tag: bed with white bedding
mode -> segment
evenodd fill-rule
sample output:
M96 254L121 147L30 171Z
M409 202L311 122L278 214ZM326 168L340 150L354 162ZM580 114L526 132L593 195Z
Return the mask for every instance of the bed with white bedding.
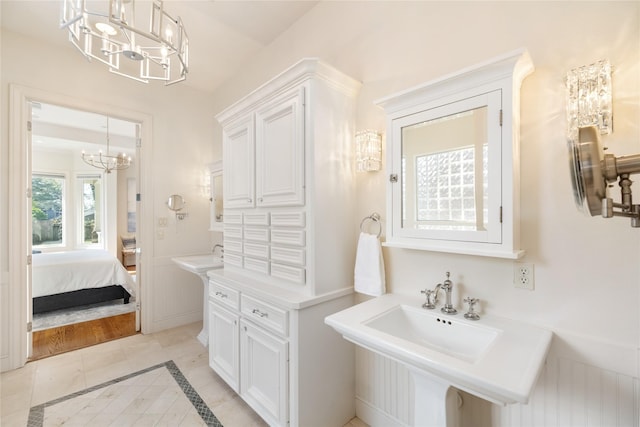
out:
M129 302L131 296L134 295L135 283L133 279L117 258L103 250L86 250L62 252L33 254L32 271L32 282L33 314L38 313L107 301L123 299L125 304Z

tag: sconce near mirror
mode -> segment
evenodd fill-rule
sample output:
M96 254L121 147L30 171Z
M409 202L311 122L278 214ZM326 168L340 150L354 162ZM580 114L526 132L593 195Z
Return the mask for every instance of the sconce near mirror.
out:
M181 195L173 194L175 195L170 195L167 201L167 207L176 213L176 217L178 220L182 220L186 218L188 214L184 212L178 212L183 209L186 204L184 199Z
M612 100L611 66L608 60L602 60L595 63L570 70L567 74L566 81L567 105L567 117L568 139L577 140L579 127L596 126L602 135L611 134L613 127Z
M617 157L611 153L604 154L600 142L598 129L594 126L579 128L577 140L570 140L569 145L572 180L576 204L592 216L600 214L606 218L619 216L631 218L631 227L640 227L640 204L633 204L631 187L632 182L629 178L630 174L640 173L640 154ZM617 203L607 196L609 184L618 181L621 191L621 202Z
M378 171L381 169L382 139L381 134L374 130L365 130L357 132L355 137L356 147L356 169L358 172L369 171Z

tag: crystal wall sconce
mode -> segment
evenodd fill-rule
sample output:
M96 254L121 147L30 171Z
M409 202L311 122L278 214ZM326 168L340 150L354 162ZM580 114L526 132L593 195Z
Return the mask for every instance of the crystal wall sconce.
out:
M369 171L379 171L381 168L382 144L382 138L381 134L374 130L364 130L356 133L355 142L356 140L356 168L358 172Z
M594 126L598 128L601 135L611 134L613 125L612 118L612 101L611 66L608 60L602 60L593 64L576 68L569 71L566 78L567 96L567 114L568 136L569 140L574 141L578 138L578 127Z

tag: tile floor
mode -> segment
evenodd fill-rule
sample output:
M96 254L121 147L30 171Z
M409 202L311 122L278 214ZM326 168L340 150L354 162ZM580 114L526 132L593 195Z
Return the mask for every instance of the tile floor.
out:
M148 335L137 335L29 363L22 368L4 373L0 376L1 400L1 413L0 424L4 427L26 427L30 408L49 401L167 361L172 360L225 427L266 426L261 418L209 368L207 351L195 338L201 327L200 322ZM344 427L367 427L356 417Z

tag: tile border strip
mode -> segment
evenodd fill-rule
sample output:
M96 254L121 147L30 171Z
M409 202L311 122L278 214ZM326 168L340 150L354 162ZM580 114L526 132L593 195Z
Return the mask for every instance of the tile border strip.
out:
M167 369L193 406L206 424L211 427L224 427L210 409L184 376L175 363L171 359L169 361L152 366L130 374L70 394L30 408L27 427L43 427L45 408L77 397L118 383L163 367Z

